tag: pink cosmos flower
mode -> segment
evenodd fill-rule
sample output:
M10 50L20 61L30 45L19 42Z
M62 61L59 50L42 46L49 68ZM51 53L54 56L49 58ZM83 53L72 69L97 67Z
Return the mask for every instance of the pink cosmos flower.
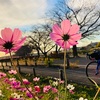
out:
M52 88L52 92L55 93L59 92L58 91L58 89L54 88Z
M29 98L33 98L33 95L30 92L32 92L32 88L31 87L27 89L29 89L29 91L28 90L26 91L26 94ZM29 92L29 91L31 91Z
M29 92L26 93L27 97L32 98L33 98L32 94Z
M52 30L53 30L51 34L50 32L50 36L51 38L56 44L65 49L69 49L70 47L71 46L76 45L78 40L81 38L81 34L77 34L79 33L79 29L80 29L78 25L77 24L71 25L70 21L68 20L63 20L61 23L61 28L56 24L55 23Z
M41 79L37 77L36 77L32 79L34 80L33 81L37 82Z
M44 93L48 93L51 88L51 86L49 85L45 86L44 85L43 91Z
M59 80L59 83L62 84L64 83L64 80Z
M0 78L7 76L6 75L5 73L1 72L0 73Z
M10 97L10 100L20 100L15 98L14 98Z
M27 92L31 91L32 93L32 87L27 88L30 90L28 91L27 89L26 93Z
M9 72L9 74L17 74L17 71L15 70L11 70L7 72Z
M68 91L72 94L76 93L72 90L70 90Z
M38 93L40 92L40 87L38 86L34 86L35 92Z
M23 83L27 85L31 83L26 79L23 79Z
M27 89L23 87L20 87L18 90L22 92L25 92Z
M19 81L12 81L11 83L11 87L16 89L20 88L21 84L21 82Z
M14 30L13 32L10 28L6 28L1 31L0 45L0 51L7 53L12 52L10 51L15 51L19 49L26 39L26 37L25 37L21 39L22 35L22 33L18 28L14 29Z

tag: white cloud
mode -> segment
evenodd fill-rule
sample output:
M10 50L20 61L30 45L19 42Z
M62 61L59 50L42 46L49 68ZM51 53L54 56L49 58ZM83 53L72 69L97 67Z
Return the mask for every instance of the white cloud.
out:
M21 26L34 24L38 23L37 24L40 22L43 22L43 19L41 19L41 15L42 17L45 13L47 6L46 0L0 0L0 29L7 27L12 27Z

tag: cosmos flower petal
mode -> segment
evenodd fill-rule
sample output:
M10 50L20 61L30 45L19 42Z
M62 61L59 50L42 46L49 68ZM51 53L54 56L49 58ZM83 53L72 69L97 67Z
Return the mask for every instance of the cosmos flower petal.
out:
M21 46L16 46L11 49L11 50L15 52L21 48Z
M57 40L63 38L58 34L54 33L50 33L50 36L52 40L57 41Z
M78 32L80 28L77 24L73 24L75 25L72 25L68 34L71 35L78 33Z
M5 51L5 54L7 54L12 51L9 51L7 48Z
M64 34L68 33L70 28L71 24L69 20L63 20L61 23L61 28L63 32L63 34Z
M70 46L69 42L65 41L63 47L65 49L69 49L70 47Z
M11 50L15 52L16 51L21 48L22 45L26 39L26 37L25 37L19 41L15 42L15 46L14 47L13 46Z
M25 42L26 38L27 37L25 37L21 39L18 44L19 46L23 44Z
M5 52L5 54L9 53L9 52L6 48L5 50L3 46L0 46L0 50L1 52Z
M68 41L61 40L57 40L59 41L56 41L56 44L65 49L69 49L71 44L68 43Z
M72 44L72 46L77 44L77 42L72 40L73 39L69 39L68 41L71 46Z
M17 41L21 38L22 34L22 33L19 29L15 28L17 29L14 29L12 41Z
M58 35L63 35L62 32L61 28L57 25L59 24L54 24L53 27L53 33L60 34Z
M1 31L1 35L3 39L3 40L7 41L11 41L13 32L12 31L10 28L5 28L5 29Z
M0 45L3 45L5 42L1 37L0 40Z
M71 45L70 46L69 42L65 41L68 42L65 44L67 44L65 48L65 49L69 49Z
M81 33L77 34L75 34L70 37L72 39L75 41L82 39L81 38Z
M64 40L57 40L56 43L58 45L62 47L63 47L64 43Z
M0 46L0 51L4 51L5 49L2 47L4 46Z

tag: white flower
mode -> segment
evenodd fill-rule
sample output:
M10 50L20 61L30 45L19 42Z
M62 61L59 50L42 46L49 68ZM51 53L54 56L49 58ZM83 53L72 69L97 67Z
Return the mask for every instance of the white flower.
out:
M5 96L2 94L2 90L0 90L0 96Z
M67 85L67 89L72 90L76 89L75 88L73 85L69 84Z
M55 77L55 78L53 79L57 81L61 79Z
M17 99L19 99L23 96L16 94L18 93L13 93L10 95Z
M80 97L79 100L84 100L84 98L82 97Z
M79 100L89 100L87 99L82 98L84 97L80 97Z
M55 81L51 84L54 86L58 86L58 81Z
M15 78L9 78L10 81L15 81L17 79Z

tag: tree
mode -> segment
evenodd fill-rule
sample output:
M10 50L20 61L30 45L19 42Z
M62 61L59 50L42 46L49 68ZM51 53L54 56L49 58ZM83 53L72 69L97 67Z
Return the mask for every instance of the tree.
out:
M48 12L47 15L51 21L59 23L61 23L62 20L67 18L68 19L69 19L74 23L78 24L80 26L80 30L82 34L82 39L85 38L86 38L90 36L97 35L100 28L100 8L98 3L100 3L96 1L98 0L95 0L95 3L92 2L94 0L91 0L91 2L87 0L68 0L68 2L64 0L63 1L59 1L56 5L55 8ZM74 56L78 56L77 54L77 50L76 46L77 45L73 46L73 52L74 50L73 54ZM78 5L76 5L76 3L81 3ZM87 2L89 3L87 4L86 4Z
M32 31L32 35L27 37L29 38L29 44L31 44L33 48L37 51L38 56L40 56L40 53L42 53L46 58L49 51L50 52L53 47L55 47L55 44L53 44L49 36L49 34L51 31L50 25L46 24L47 25L36 26Z

